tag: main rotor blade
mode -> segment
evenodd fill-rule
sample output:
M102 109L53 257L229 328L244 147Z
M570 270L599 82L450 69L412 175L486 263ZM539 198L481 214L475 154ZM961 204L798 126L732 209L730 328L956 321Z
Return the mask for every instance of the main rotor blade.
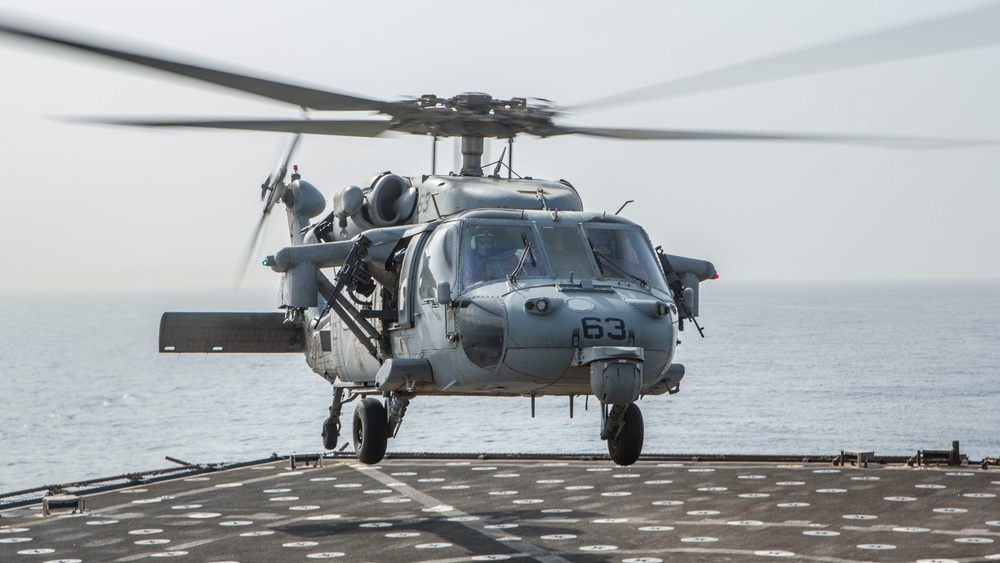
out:
M388 130L390 122L382 120L219 120L147 120L109 118L111 119L91 119L73 120L99 124L162 128L204 128L260 131L359 137L375 137Z
M829 134L704 131L694 130L665 130L583 127L554 127L536 130L533 134L543 137L572 134L631 140L718 141L783 141L831 143L874 146L896 149L942 149L974 146L995 145L1000 141L881 136Z
M307 109L350 111L380 111L384 108L392 106L392 102L385 102L336 92L305 87L266 79L159 58L137 52L124 51L62 35L51 34L40 30L0 23L0 33L17 37L39 41L132 63L205 82L288 103Z
M860 35L804 49L746 62L683 78L676 79L576 105L569 109L587 109L748 85L883 63L992 45L1000 43L1000 5L993 4L980 9L868 34Z

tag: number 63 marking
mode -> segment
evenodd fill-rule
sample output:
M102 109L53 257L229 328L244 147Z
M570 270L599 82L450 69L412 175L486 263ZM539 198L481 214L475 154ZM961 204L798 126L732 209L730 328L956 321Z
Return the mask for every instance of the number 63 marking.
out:
M595 317L585 317L581 319L583 337L589 339L599 339L605 336L613 340L624 340L627 335L625 323L622 319L614 318L608 318L602 319Z

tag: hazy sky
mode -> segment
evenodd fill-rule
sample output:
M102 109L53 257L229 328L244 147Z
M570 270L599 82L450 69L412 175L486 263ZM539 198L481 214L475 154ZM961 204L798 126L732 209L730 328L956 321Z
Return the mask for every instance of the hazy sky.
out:
M568 105L839 38L988 5L982 2L905 0L628 2L611 6L606 2L198 2L54 1L35 3L0 0L0 20L12 16L89 30L99 39L199 63L389 100L430 93L446 96L478 90L500 97L540 97ZM0 38L0 172L4 202L0 208L0 290L94 288L229 287L259 210L259 185L273 167L289 138L278 134L187 130L153 131L72 124L53 119L66 116L295 117L297 108L135 67ZM725 280L824 279L1000 278L1000 146L938 151L898 151L865 147L780 143L635 142L577 138L527 139L515 143L515 168L521 175L572 181L590 209L615 211L627 198L637 201L624 211L670 252L713 260ZM1000 47L991 47L582 113L562 121L573 125L906 135L1000 140ZM308 136L295 160L304 175L329 197L348 184L363 185L384 169L408 176L429 172L431 143L423 138L358 139ZM246 286L275 286L277 275L259 266L248 275ZM288 241L280 220L271 228L262 256ZM451 143L442 143L443 169L450 169Z

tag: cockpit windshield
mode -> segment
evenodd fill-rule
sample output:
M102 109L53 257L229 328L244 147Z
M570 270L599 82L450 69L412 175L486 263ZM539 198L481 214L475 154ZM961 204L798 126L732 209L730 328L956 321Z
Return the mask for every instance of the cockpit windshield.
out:
M462 257L461 261L462 285L465 289L515 276L518 281L529 278L545 278L562 281L587 279L598 280L621 280L637 285L666 291L661 271L644 233L637 226L614 223L597 223L541 225L526 221L522 222L487 220L466 222L463 227L461 241Z
M525 223L520 225L484 224L466 224L462 239L463 258L462 263L462 284L467 288L483 283L505 279L514 274L524 257L523 264L517 278L536 277L545 277L549 275L531 223Z

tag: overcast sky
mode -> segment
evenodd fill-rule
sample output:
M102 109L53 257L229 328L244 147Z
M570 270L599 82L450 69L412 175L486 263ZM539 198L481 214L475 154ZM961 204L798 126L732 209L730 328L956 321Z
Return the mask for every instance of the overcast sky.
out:
M98 39L198 63L388 100L430 93L446 96L477 90L499 97L540 97L567 106L669 80L849 36L986 6L986 2L906 0L627 2L610 7L608 2L208 2L54 1L35 3L0 0L0 19L29 20L89 31ZM191 130L153 131L71 124L53 118L71 116L296 117L297 108L135 67L0 38L0 173L3 203L0 209L0 290L96 288L229 287L259 211L259 187L289 141L285 135ZM622 213L643 226L668 252L713 260L724 280L819 280L1000 278L1000 145L941 151L900 151L858 146L779 143L635 142L577 138L517 140L514 167L520 175L572 181L589 209L614 211L628 198L636 201ZM989 47L569 115L562 123L575 125L897 135L1000 140L1000 47ZM373 139L307 137L294 162L329 197L348 184L363 185L384 170L411 176L429 172L431 141L416 137ZM247 287L274 287L277 275L256 266L245 281ZM282 224L274 224L261 257L287 242ZM450 141L438 169L452 169ZM487 160L503 147L495 143Z

